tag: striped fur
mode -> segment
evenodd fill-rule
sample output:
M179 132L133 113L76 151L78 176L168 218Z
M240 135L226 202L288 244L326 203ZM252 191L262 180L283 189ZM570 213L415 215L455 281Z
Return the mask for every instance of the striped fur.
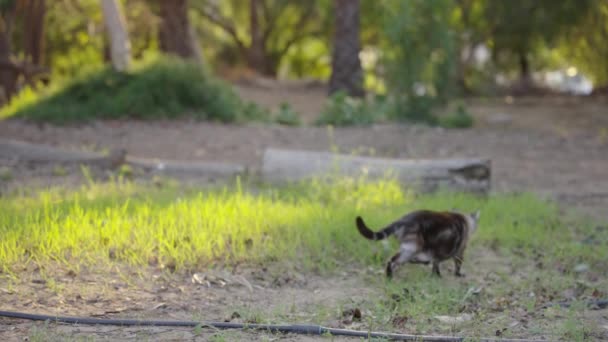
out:
M394 255L388 263L386 269L387 276L391 277L395 268L401 264L408 262L426 264L432 263L433 267L432 272L440 276L439 263L453 257L455 264L455 275L464 276L460 271L466 246L470 236L476 229L479 216L479 211L467 214L451 211L441 212L426 210L417 210L406 215L398 220L391 223L377 232L372 231L360 216L356 218L356 225L359 232L362 236L370 240L383 240L394 234L400 243L400 248L398 253Z

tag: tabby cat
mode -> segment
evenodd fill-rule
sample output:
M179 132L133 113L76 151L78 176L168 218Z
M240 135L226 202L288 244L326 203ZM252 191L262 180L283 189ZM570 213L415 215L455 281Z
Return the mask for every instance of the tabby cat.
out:
M359 215L356 219L356 225L361 235L370 240L382 240L394 234L400 243L399 252L394 255L386 265L386 275L390 278L397 266L407 262L411 263L426 264L432 263L432 273L440 277L439 263L453 257L455 265L455 275L461 277L465 275L460 271L466 246L471 234L476 230L480 214L479 210L473 213L461 213L454 211L445 211L441 212L428 210L417 210L408 214L384 228L378 232L374 232L368 227Z

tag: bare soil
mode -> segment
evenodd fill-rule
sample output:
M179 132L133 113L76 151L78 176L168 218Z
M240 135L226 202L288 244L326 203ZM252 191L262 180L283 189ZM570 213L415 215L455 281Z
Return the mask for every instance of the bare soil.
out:
M557 200L561 205L578 209L594 218L608 222L608 103L601 98L550 97L546 98L468 100L469 109L476 118L475 128L461 130L453 130L396 124L354 128L298 127L252 125L228 125L191 121L100 121L84 125L66 126L39 125L14 119L0 122L0 137L69 148L101 151L124 147L132 156L194 161L199 160L235 162L258 168L263 150L268 147L320 150L329 150L336 147L345 152L401 158L486 157L492 158L493 191L532 191ZM171 276L153 269L134 276L132 269L103 272L82 269L77 275L58 269L52 283L40 278L40 270L24 270L32 279L20 279L15 287L0 283L0 309L65 315L222 321L237 311L241 317L231 321L248 321L257 315L279 317L285 322L316 322L331 326L357 328L357 323L344 324L339 312L342 305L374 294L374 288L365 282L376 270L349 271L330 278L298 273L248 270L223 273L228 282L201 284L192 281L191 275ZM136 339L189 340L207 340L221 337L230 340L262 339L262 335L240 332L222 333L207 329L131 328L45 325L0 319L0 339L19 340L39 334L55 339L87 337L116 340ZM243 97L272 108L289 101L308 123L312 122L325 101L324 89L315 86L241 85L236 86ZM51 167L41 168L21 165L3 159L0 191L61 184L78 185L84 181L78 167L59 171ZM316 310L320 305L334 307L336 312L317 321ZM306 341L309 337L263 335L270 339ZM482 271L476 271L470 281L485 279ZM253 288L235 280L235 275L242 275ZM598 314L600 324L608 325L608 317ZM518 336L526 336L525 328L519 328Z

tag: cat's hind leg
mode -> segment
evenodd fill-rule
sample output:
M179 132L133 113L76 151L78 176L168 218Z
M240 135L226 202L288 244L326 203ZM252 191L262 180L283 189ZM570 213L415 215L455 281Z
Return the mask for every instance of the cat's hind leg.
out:
M386 274L388 278L391 278L395 269L402 264L410 261L418 251L418 245L414 242L405 242L400 245L399 252L395 254L387 264L386 269Z

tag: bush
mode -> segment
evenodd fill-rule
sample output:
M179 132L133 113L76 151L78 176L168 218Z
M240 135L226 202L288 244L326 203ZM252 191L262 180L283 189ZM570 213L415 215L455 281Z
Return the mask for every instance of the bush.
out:
M36 92L31 90L23 91L7 106L0 111L1 117L14 116L57 123L95 119L120 118L136 118L140 119L167 118L189 115L201 119L231 122L243 119L251 120L264 117L261 109L257 108L252 113L250 105L243 103L229 85L214 77L202 66L175 58L160 58L152 62L139 64L129 73L120 73L108 68L96 71L67 82L60 82L56 85Z
M445 116L439 118L439 125L446 128L468 128L472 126L474 122L473 118L468 112L463 104L458 104L457 108L455 113Z
M370 103L363 99L358 99L350 97L344 91L339 91L331 96L325 106L321 114L315 123L318 125L351 126L356 125L368 125L377 121L383 117L383 112L375 110L376 101Z
M289 104L284 102L280 106L274 119L278 123L284 125L293 126L297 126L301 125L301 120L298 113L294 110L293 110Z

